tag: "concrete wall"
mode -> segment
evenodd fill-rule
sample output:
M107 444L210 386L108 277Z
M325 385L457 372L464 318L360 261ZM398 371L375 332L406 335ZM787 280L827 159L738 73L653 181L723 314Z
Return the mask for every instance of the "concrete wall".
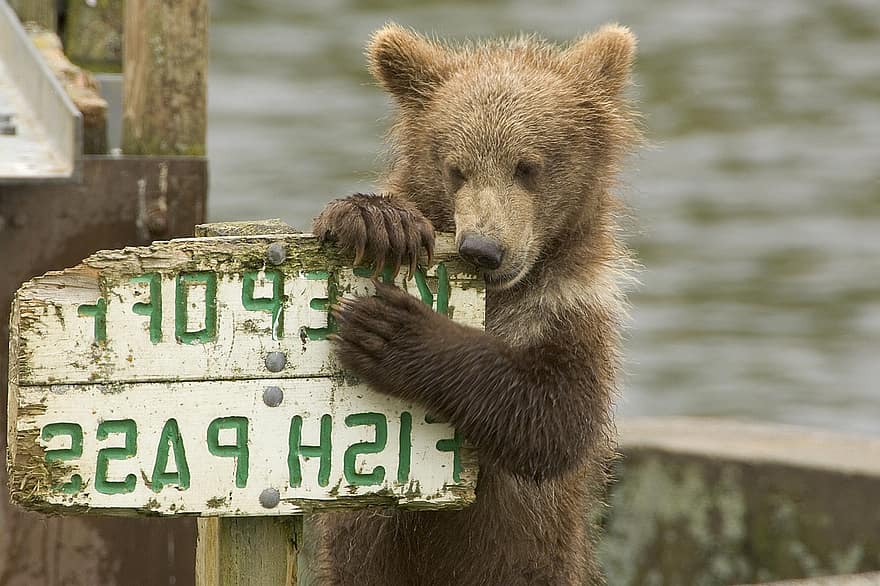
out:
M738 423L725 420L669 419L629 419L620 425L623 455L618 472L619 481L612 487L602 554L610 586L710 585L757 583L779 580L880 570L880 439L852 437L791 427Z
M877 586L880 582L880 573L871 572L867 573L814 578L810 578L798 580L768 583L763 586Z

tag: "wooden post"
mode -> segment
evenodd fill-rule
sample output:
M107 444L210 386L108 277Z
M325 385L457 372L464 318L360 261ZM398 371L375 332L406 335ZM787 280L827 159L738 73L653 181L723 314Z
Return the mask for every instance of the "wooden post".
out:
M283 517L203 518L198 520L198 542L196 558L196 586L237 586L243 584L263 584L281 586L297 586L298 553L302 543L302 516Z
M22 23L33 22L48 30L53 32L57 30L57 21L56 0L9 0L9 4L17 14Z
M123 153L139 155L204 155L206 129L207 27L207 0L127 0L124 4L123 68L124 74L123 99Z
M203 518L197 519L198 537L196 555L196 586L235 586L246 583L297 586L298 559L303 542L303 516L294 517ZM196 227L194 235L198 237L241 236L264 234L289 234L299 232L278 218L257 222L235 222L204 224Z

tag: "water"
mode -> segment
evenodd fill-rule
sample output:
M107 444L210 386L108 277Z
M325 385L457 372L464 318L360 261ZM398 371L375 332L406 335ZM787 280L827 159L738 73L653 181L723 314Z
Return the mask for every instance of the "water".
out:
M631 296L634 316L627 346L627 379L619 407L620 414L730 416L810 425L880 434L880 4L871 0L749 0L712 4L696 0L633 1L575 1L422 2L416 7L392 0L297 2L213 1L212 58L209 82L209 154L213 170L209 214L213 220L279 217L305 230L327 199L370 188L380 168L381 139L388 122L388 102L367 76L361 51L369 33L390 19L440 36L481 37L532 31L563 41L615 19L632 27L641 40L636 87L652 143L633 163L625 194L641 225L631 241L645 266L641 288Z

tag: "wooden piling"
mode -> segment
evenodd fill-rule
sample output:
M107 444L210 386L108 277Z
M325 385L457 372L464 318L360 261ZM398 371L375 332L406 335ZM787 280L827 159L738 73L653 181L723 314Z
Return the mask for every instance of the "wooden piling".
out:
M207 35L208 23L207 0L128 0L124 3L123 76L123 152L127 154L148 155L185 155L202 156L205 152L206 121Z
M302 542L302 516L282 517L206 518L198 519L198 541L196 563L196 586L237 586L243 584L268 584L280 586L297 586L297 559L298 547Z
M34 22L45 29L53 32L57 30L57 19L56 0L9 0L9 4L17 14L22 23Z
M84 0L72 0L67 3L67 10L64 31L64 43L65 53L72 62L91 71L117 73L121 71L122 57L123 0L95 0L91 3Z

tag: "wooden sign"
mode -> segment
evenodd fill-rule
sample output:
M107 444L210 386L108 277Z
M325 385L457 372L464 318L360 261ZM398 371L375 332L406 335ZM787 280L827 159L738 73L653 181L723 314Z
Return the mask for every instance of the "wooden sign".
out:
M327 309L340 297L373 294L369 269L352 269L332 247L322 247L309 235L266 235L183 239L95 254L74 268L33 279L18 291L11 311L8 440L9 485L12 501L32 509L59 512L226 516L276 515L375 505L419 509L459 508L473 501L476 472L475 456L451 426L434 420L421 408L378 393L339 369L327 337L335 327ZM439 238L435 264L409 280L400 275L395 283L443 314L475 327L484 326L485 286L458 261L450 238Z

